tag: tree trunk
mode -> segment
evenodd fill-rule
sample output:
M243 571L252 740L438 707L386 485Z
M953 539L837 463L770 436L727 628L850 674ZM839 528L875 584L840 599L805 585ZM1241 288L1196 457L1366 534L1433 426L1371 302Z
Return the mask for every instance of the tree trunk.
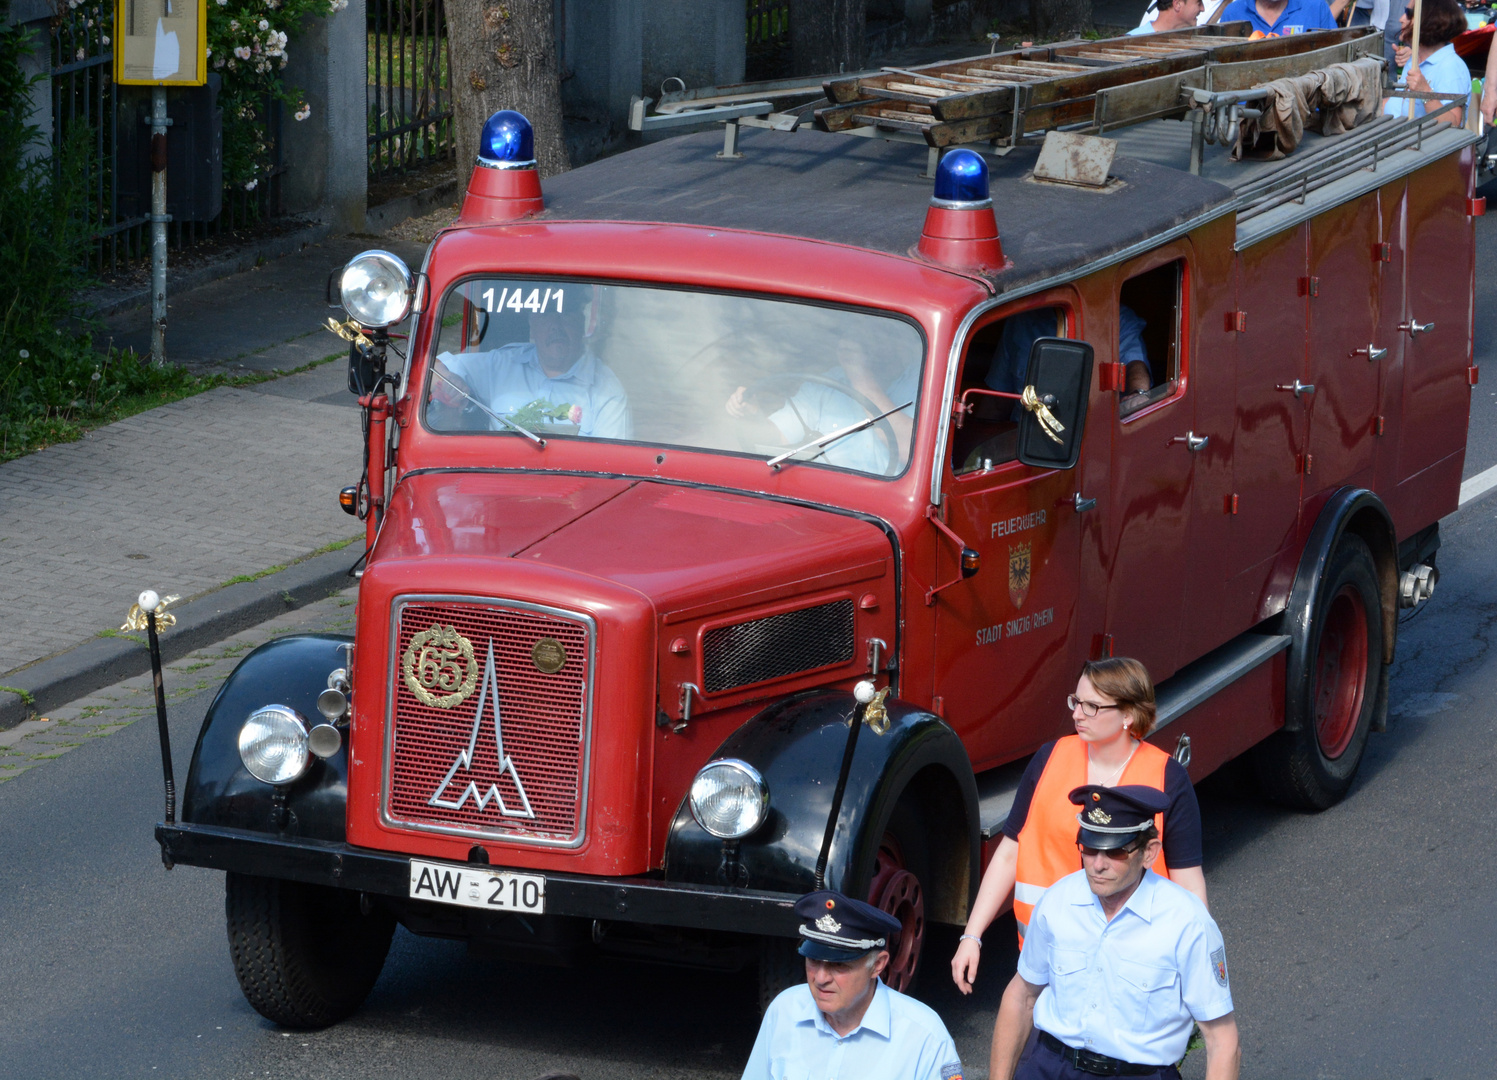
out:
M865 64L864 39L867 0L790 0L790 27L793 71L795 75L833 74L860 70Z
M1093 28L1092 0L1030 0L1031 16L1037 38L1050 39L1079 36L1085 31Z
M553 16L553 0L448 0L446 9L454 114L457 168L460 179L466 177L476 157L478 138L486 119L501 108L522 112L534 127L537 164L543 177L565 171L570 167L564 138L556 39Z

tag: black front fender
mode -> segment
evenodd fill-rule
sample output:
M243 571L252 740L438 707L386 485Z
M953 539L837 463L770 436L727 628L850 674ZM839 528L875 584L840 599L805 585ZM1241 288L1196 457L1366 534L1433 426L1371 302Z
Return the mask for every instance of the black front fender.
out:
M810 890L854 709L854 698L845 692L819 692L777 703L747 722L722 743L713 758L737 758L752 764L764 777L770 792L769 817L757 831L741 841L725 866L725 844L698 826L684 799L673 821L666 851L665 874L668 881L803 893ZM859 897L866 895L878 846L901 797L916 800L925 827L932 878L928 914L939 921L962 921L978 881L980 849L976 787L970 762L959 738L940 718L902 702L888 703L889 730L881 736L866 728L860 734L825 874L826 886Z
M314 757L303 775L285 787L287 815L283 829L276 826L273 800L276 789L248 774L238 752L238 737L246 717L264 705L281 704L297 712L309 726L322 720L316 709L316 697L327 688L328 673L347 664L347 655L342 646L352 641L350 637L318 634L290 636L264 644L245 657L222 686L208 710L194 750L182 801L182 820L187 823L244 829L331 841L345 840L347 792L347 742L327 760Z

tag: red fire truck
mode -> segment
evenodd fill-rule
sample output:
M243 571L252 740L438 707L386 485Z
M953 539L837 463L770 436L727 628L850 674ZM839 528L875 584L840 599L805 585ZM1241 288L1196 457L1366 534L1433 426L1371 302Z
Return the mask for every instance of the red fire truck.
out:
M903 922L889 981L908 986L930 921L961 925L1028 754L1070 728L1064 700L1088 657L1134 655L1158 682L1160 744L1199 777L1247 753L1271 798L1322 809L1348 791L1371 732L1383 729L1399 613L1432 591L1439 518L1457 508L1472 368L1473 143L1454 102L1411 121L1377 116L1274 160L1231 160L1225 150L1263 103L1259 82L1378 54L1381 39L1360 29L1250 42L1236 24L1145 38L1056 46L828 81L820 104L797 112L730 104L727 130L658 142L545 181L535 174L530 126L512 112L490 120L460 219L436 239L418 273L382 251L358 256L340 274L368 445L366 476L342 497L369 525L354 637L285 637L247 656L206 715L184 790L182 819L156 828L165 861L225 869L231 954L245 995L262 1014L289 1027L330 1024L356 1010L379 974L395 926L556 959L595 951L731 969L757 963L766 995L795 974L793 900L819 880L892 911Z

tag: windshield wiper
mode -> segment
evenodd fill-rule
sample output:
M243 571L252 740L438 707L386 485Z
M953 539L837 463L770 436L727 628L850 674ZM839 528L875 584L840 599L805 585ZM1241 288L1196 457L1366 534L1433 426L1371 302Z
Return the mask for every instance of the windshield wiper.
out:
M510 419L500 415L485 406L451 379L443 375L441 371L433 366L433 374L470 402L486 415L512 429L530 440L539 448L545 448L546 440Z
M914 402L910 401L875 416L871 416L826 435L820 437L770 459L766 463L769 468L778 469L781 464L808 449L819 448L823 451L833 443L848 435L858 432L897 412L912 406ZM805 460L813 460L818 454Z

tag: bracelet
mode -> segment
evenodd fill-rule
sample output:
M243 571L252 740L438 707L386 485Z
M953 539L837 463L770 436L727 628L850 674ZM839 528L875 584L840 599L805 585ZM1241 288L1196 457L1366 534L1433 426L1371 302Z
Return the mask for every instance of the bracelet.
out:
M982 946L982 940L980 936L964 933L959 936L959 940L968 940L976 942L980 949Z

